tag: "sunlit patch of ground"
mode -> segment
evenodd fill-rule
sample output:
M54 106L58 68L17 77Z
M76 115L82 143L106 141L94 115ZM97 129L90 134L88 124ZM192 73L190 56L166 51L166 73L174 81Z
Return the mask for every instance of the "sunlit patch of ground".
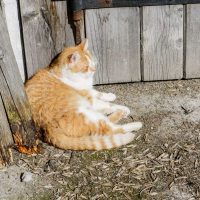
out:
M95 152L87 151L82 152L62 151L48 145L44 144L44 154L33 157L28 157L14 152L15 160L15 165L0 172L0 199L10 200L21 199L36 199L40 200L51 199L63 200L70 199L123 199L137 200L141 199L170 200L194 200L200 198L199 192L200 188L200 115L200 80L189 80L185 81L173 81L144 83L124 84L108 85L97 87L102 91L115 93L118 97L116 102L130 107L131 111L131 116L121 122L142 121L144 126L137 134L136 140L132 143L126 146L108 151ZM33 174L31 182L20 182L20 174L27 171Z

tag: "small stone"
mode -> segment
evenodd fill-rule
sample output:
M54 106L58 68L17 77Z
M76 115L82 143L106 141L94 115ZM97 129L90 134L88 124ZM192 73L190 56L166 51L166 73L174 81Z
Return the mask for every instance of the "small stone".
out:
M30 172L25 172L21 174L20 178L21 182L28 182L32 181L32 173Z

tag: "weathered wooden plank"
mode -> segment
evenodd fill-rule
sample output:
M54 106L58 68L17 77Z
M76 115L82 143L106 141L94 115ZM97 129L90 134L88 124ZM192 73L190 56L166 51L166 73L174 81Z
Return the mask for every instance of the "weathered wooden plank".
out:
M21 14L22 20L25 51L28 77L32 76L38 69L47 66L55 55L61 51L64 46L69 46L74 44L72 29L68 23L67 6L66 1L37 0L35 1L29 0L24 1L20 1Z
M4 104L4 107L6 111L7 116L9 120L10 126L12 132L14 133L18 130L16 128L21 125L21 120L18 112L14 104L14 102L9 89L6 81L1 69L0 70L0 87L1 97Z
M126 82L135 81L141 81L140 68L140 26L139 22L140 18L139 13L139 8L106 8L108 9L90 10L86 10L85 20L86 22L86 36L89 40L91 49L93 53L97 58L98 62L97 71L95 78L95 84L108 83Z
M12 135L7 118L3 103L1 96L1 93L0 96L0 166L4 161L6 165L7 164L10 162L10 155L8 147L9 148L12 144L13 146L13 140ZM1 160L2 158L3 160L3 161Z
M7 25L11 43L16 60L21 76L24 82L25 78L24 69L24 64L23 60L22 51L21 39L19 23L18 12L17 0L3 0L4 10L6 19L6 23Z
M200 5L187 5L187 11L186 35L186 73L185 71L186 78L200 78L200 33L199 35L200 27Z
M181 79L183 76L183 5L176 5L174 6L166 6L144 7L143 10L143 64L143 76L145 81L156 80Z
M1 79L2 82L3 77L6 81L6 83L10 93L11 93L12 99L16 108L18 112L22 123L25 130L24 137L24 144L29 146L33 145L33 144L35 140L35 127L32 120L31 113L27 98L24 89L23 81L22 81L17 65L12 49L10 41L8 32L3 14L2 8L0 6L0 33L1 37L0 50L0 61ZM3 94L3 84L1 84L0 87L0 93Z

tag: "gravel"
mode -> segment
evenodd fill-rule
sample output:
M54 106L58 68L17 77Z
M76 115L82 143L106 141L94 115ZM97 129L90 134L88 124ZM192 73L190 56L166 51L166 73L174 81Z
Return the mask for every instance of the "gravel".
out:
M46 200L89 199L93 200L100 199L126 199L137 200L141 199L156 200L191 200L200 199L200 122L200 80L183 80L179 81L153 82L146 83L118 84L98 86L97 89L102 91L115 93L118 97L116 102L131 108L131 115L120 123L125 123L133 121L142 121L144 126L138 133L134 142L120 148L107 151L86 151L82 152L78 151L66 151L60 150L46 144L43 144L44 151L42 155L32 156L23 155L13 150L14 163L12 167L5 168L0 171L0 200L24 200L29 199ZM28 182L21 181L20 176L26 172L31 173L31 180Z

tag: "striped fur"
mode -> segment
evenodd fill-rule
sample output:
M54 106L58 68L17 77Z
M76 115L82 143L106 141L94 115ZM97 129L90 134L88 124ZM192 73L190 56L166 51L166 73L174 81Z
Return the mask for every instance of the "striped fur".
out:
M78 150L100 150L109 149L122 146L123 145L125 145L133 141L135 134L131 133L127 133L123 134L117 134L100 136L100 135L87 136L79 137L70 137L63 134L60 134L59 137L55 137L53 134L51 138L50 134L48 137L48 142L59 148L67 150L69 149Z

